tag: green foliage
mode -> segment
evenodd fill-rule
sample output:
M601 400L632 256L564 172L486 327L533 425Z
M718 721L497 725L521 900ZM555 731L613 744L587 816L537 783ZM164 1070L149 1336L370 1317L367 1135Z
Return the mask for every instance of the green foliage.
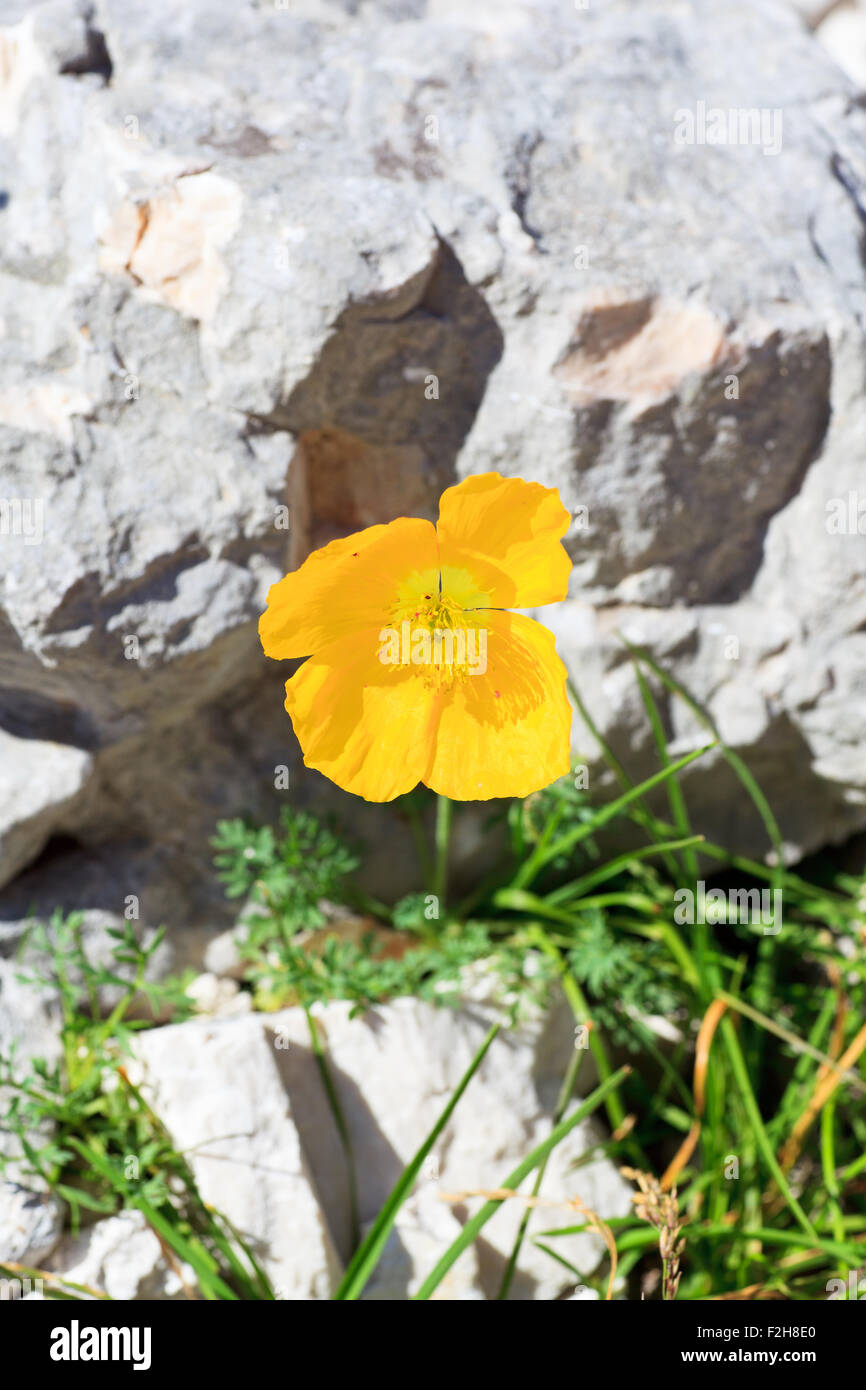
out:
M269 929L288 941L296 932L321 926L326 919L319 905L322 899L342 901L343 879L357 868L359 859L330 825L305 812L284 810L277 831L270 827L255 828L238 819L219 822L213 844L216 849L215 864L228 898L248 897L261 908Z
M565 952L569 967L591 1001L593 1018L615 1045L636 1053L642 1049L642 1041L635 1033L630 1021L637 1015L672 1017L683 1003L683 994L669 968L663 948L615 931L601 908L583 914L576 930L574 944Z
M249 899L238 944L247 964L245 979L253 988L256 1006L269 1012L295 1003L306 1005L338 999L352 1001L354 1013L394 997L413 995L439 1005L453 1005L458 1000L465 968L485 959L501 982L502 996L519 1012L529 1000L540 1001L551 970L543 965L528 971L526 951L507 923L445 920L441 923L429 915L435 899L419 892L402 898L390 912L388 926L417 936L417 943L396 953L388 948L398 941L383 925L368 919L368 929L347 939L340 935L334 908L343 908L343 921L362 895L347 881L359 857L345 844L332 823L323 823L307 812L283 811L278 829L252 827L241 821L220 822L214 839L216 868L229 896Z
M430 920L427 914L429 895L421 893L412 893L401 898L395 905L392 911L392 921L395 928L402 930L423 933L428 929Z
M37 962L18 976L22 982L56 997L60 1012L61 1058L54 1064L38 1058L21 1073L13 1052L0 1058L0 1083L9 1087L11 1096L6 1125L18 1137L24 1154L23 1172L40 1176L69 1203L73 1224L78 1225L82 1208L108 1214L119 1209L119 1196L80 1146L85 1137L94 1153L120 1161L135 1156L148 1191L162 1190L164 1183L153 1137L137 1106L129 1103L117 1080L133 1034L167 1010L181 1019L190 1009L180 981L154 982L146 974L164 933L155 932L147 943L139 943L132 923L106 932L113 945L109 964L93 962L85 946L82 915L55 913L48 924L33 923L22 943ZM149 1005L151 1020L130 1018L130 1008L145 1001ZM107 993L117 997L113 1007L102 1008ZM32 1138L41 1133L48 1135L43 1143Z
M189 1165L126 1072L133 1034L166 1013L179 1022L191 1008L181 980L153 982L146 974L164 933L156 932L146 944L138 941L132 923L107 933L113 944L110 964L94 963L86 948L81 915L54 913L48 925L34 924L24 941L39 963L20 975L22 982L47 991L59 1001L61 1056L55 1063L38 1058L19 1068L14 1051L0 1057L0 1085L9 1095L4 1127L17 1138L21 1151L13 1160L0 1156L0 1171L14 1161L17 1175L39 1178L67 1203L73 1229L77 1228L85 1211L105 1216L126 1209L139 1209L177 1257L192 1266L205 1297L273 1297L265 1278L236 1238L221 1216L204 1206ZM150 1019L131 1018L130 1011L144 1000L150 1006ZM111 1007L102 1007L107 990L118 997Z
M588 791L578 786L574 774L570 773L523 801L514 803L515 812L522 819L527 846L536 847L561 826L569 828L585 825L591 828L595 813ZM588 861L597 861L601 852L590 835L583 843L582 853ZM553 859L551 866L555 873L575 866L567 854Z

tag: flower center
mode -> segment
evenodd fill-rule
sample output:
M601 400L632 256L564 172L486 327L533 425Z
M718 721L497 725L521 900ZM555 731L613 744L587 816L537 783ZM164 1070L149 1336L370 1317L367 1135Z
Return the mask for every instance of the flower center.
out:
M419 608L411 619L415 622L427 627L432 631L436 629L455 628L461 625L466 616L458 603L443 594L437 594L433 601L428 602L430 596L425 594L422 602L424 606Z
M464 608L460 601L440 589L438 572L433 579L411 595L402 594L389 617L396 637L399 633L399 660L401 665L411 664L428 688L439 690L452 687L456 682L485 673L487 666L487 634L482 612Z

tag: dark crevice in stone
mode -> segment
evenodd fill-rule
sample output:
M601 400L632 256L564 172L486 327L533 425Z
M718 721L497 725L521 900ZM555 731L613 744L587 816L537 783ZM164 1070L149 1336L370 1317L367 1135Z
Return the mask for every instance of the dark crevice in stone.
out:
M482 401L489 377L503 352L503 335L483 295L467 280L459 260L448 244L440 240L435 262L425 274L418 276L390 304L377 300L349 306L341 316L310 373L270 415L250 421L253 428L290 431L298 441L290 477L294 545L298 543L298 521L305 533L300 549L308 551L342 534L404 515L435 517L439 495L456 480L456 461ZM294 564L304 555L293 549Z
M104 33L93 24L94 13L91 9L85 17L85 46L82 52L64 62L60 68L60 74L78 77L93 74L100 76L106 86L110 83L113 72L113 65Z
M71 702L50 698L34 690L9 688L0 690L0 728L16 738L36 740L74 746L91 751L99 746L99 735L89 714Z
M141 576L111 593L103 593L101 576L93 572L84 576L71 587L45 627L46 635L93 625L100 621L104 624L128 606L172 601L177 595L177 586L180 574L210 558L206 546L190 542L177 551L155 559Z
M526 135L522 136L516 150L514 159L510 167L506 172L506 181L510 195L510 207L517 217L523 230L536 244L541 251L542 233L527 219L527 207L531 190L531 167L533 155L541 142L541 136L537 133L532 136Z

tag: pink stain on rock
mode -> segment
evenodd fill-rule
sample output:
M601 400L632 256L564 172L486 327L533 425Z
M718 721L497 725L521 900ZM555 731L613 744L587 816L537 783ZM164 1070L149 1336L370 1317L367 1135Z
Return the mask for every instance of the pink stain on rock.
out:
M553 372L568 392L576 398L633 401L658 399L671 393L685 377L712 369L728 357L730 348L722 323L705 307L663 298L629 298L620 293L607 292L584 306L574 337Z

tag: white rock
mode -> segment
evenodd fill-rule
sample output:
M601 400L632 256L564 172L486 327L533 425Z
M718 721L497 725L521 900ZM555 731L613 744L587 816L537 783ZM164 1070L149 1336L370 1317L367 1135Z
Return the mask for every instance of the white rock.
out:
M188 1153L203 1195L251 1241L283 1300L328 1299L351 1252L350 1204L346 1161L301 1009L273 1014L194 1021L141 1033L136 1042L135 1075L179 1147ZM509 1173L550 1130L552 1108L573 1044L573 1019L561 999L547 1018L535 1013L518 1028L501 1032L431 1155L401 1213L366 1298L391 1301L411 1297L483 1197L471 1194L500 1186ZM450 1011L407 997L350 1020L348 1003L315 1008L320 1034L351 1138L357 1176L360 1225L368 1230L403 1168L426 1137L500 1009L491 1000L492 980L478 970L464 1008ZM531 1231L572 1218L566 1201L575 1196L604 1218L629 1212L630 1190L607 1159L595 1159L572 1172L573 1164L603 1137L595 1119L577 1126L550 1159L542 1191L545 1205L533 1211L510 1296L517 1299L554 1299L574 1284L567 1272L532 1244ZM442 1300L494 1299L526 1204L516 1198L507 1200L484 1229L483 1238L461 1256L435 1295ZM561 1252L587 1277L604 1253L598 1237L584 1235L561 1241Z
M65 1237L48 1263L48 1269L71 1283L82 1285L96 1292L103 1292L117 1300L157 1300L186 1297L181 1281L165 1261L159 1241L139 1211L126 1211L115 1216L99 1220L76 1235Z
M425 1274L432 1268L445 1249L460 1235L461 1224L440 1197L435 1182L422 1181L400 1209L394 1226L374 1272L361 1294L361 1301L402 1301L416 1293ZM451 1269L434 1292L430 1301L483 1301L479 1262L474 1248L470 1248ZM361 1231L366 1235L370 1222Z
M297 1121L277 1069L275 1051L262 1016L248 1016L193 1022L142 1032L135 1043L146 1094L179 1148L188 1154L204 1200L220 1210L255 1247L272 1281L285 1299L327 1299L338 1281L341 1270L311 1178Z
M204 956L206 970L220 977L239 979L243 973L246 963L240 952L238 945L239 929L230 929L221 933L207 944Z
M787 0L790 5L797 11L810 28L815 29L831 13L850 2L850 0Z
M826 50L861 90L866 89L866 4L861 0L848 0L834 8L816 29L816 36Z
M562 1301L600 1301L600 1295L597 1290L582 1286L577 1289L565 1299Z
M74 747L30 739L16 739L0 729L0 886L8 881L39 853L51 833L64 826L71 828L82 805L82 791L87 785L92 767L92 758L86 751Z
M221 1017L249 1013L252 1008L252 997L250 993L241 991L236 981L229 978L220 978L215 974L206 971L190 982L185 992L194 1002L198 1013L216 1017Z
M56 1246L62 1234L64 1211L63 1204L49 1193L37 1192L12 1182L2 1181L0 1185L0 1263L11 1262L30 1267L41 1267Z
M499 1011L482 997L490 992L490 981L475 1002L455 1012L406 997L351 1020L349 1005L336 1003L314 1010L351 1137L358 1175L361 1220L375 1217L399 1175L428 1134ZM509 1173L550 1130L552 1106L573 1045L573 1020L562 1002L546 1020L537 1016L497 1038L433 1152L423 1184L449 1196L500 1187ZM339 1141L312 1064L306 1020L298 1009L266 1017L278 1044L278 1058L321 1199L340 1251L347 1252L349 1224L348 1196ZM533 1211L528 1232L555 1224L573 1224L564 1201L575 1196L603 1217L625 1215L631 1207L628 1187L608 1160L598 1159L572 1172L573 1163L602 1138L594 1119L580 1123L552 1153L541 1194L552 1204ZM505 1202L485 1227L473 1258L478 1260L477 1289L494 1299L526 1204L513 1198ZM570 1282L567 1273L526 1238L512 1288L512 1298L554 1299ZM581 1235L562 1240L560 1252L587 1276L596 1268L603 1250L596 1236ZM418 1241L418 1261L406 1285L416 1286L435 1264L429 1241ZM482 1199L468 1196L448 1205L459 1221L476 1209ZM453 1277L474 1283L474 1276L462 1273L459 1260Z

